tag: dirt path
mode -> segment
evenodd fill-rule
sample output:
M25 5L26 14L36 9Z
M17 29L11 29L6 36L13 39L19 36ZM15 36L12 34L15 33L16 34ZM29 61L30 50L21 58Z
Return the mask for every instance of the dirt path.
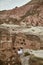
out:
M29 56L23 57L25 56L20 56L21 61L22 65L29 65Z

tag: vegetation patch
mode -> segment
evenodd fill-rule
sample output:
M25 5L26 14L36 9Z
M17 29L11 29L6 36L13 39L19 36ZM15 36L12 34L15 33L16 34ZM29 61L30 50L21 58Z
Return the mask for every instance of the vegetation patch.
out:
M29 56L31 54L29 52L25 52L24 55L25 56Z

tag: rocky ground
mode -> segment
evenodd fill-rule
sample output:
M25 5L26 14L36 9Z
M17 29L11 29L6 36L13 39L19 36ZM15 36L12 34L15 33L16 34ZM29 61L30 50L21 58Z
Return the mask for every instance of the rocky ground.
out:
M43 26L34 26L36 27L32 26L27 25L29 26L24 25L26 26L22 25L23 26L19 25L9 24L1 24L0 27L0 31L3 30L7 30L5 31L9 32L9 34L19 33L23 33L28 35L29 34L36 35L39 36L43 41Z
M21 61L22 65L30 65L30 63L29 63L31 55L34 54L36 56L34 57L41 58L43 59L43 50L37 50L37 51L26 49L26 51L24 49L24 53L25 52L29 52L31 54L27 56L26 55L25 57L23 52L23 55L20 56ZM32 52L31 53L31 51L32 51ZM33 58L33 60L34 60L34 59ZM41 60L41 59L40 58L40 60ZM37 61L38 63L38 60ZM35 64L34 63L34 65L35 65Z
M29 65L29 56L25 57L24 56L20 57L21 59L21 61L22 65Z

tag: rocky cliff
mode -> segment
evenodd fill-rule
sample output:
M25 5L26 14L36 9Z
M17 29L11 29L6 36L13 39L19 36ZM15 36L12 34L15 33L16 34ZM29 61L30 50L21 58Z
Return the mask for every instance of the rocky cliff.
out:
M7 23L12 22L14 24L21 24L19 23L24 22L25 23L26 21L26 24L34 26L43 26L43 0L33 0L28 3L20 7L15 7L14 9L8 10L0 11L0 24L4 23L3 22Z

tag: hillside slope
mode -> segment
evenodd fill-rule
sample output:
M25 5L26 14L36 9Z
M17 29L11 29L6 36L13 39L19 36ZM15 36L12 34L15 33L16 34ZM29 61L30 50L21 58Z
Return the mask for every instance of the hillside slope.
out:
M7 23L12 22L14 24L20 24L22 22L26 23L25 22L27 23L25 24L36 26L43 26L43 0L33 0L28 3L20 7L15 7L14 9L8 10L0 11L0 24L4 23L3 22Z

